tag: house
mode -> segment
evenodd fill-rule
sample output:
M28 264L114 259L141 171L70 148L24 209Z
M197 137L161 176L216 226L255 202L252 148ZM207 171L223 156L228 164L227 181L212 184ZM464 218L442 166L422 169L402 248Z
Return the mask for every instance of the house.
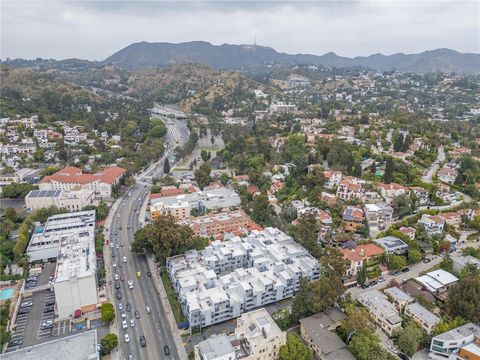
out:
M345 344L335 332L326 330L314 315L300 320L300 333L302 338L310 349L311 349L316 359L327 360L354 360L355 358L348 349L347 345Z
M455 180L458 175L458 170L447 167L442 167L437 173L437 175L438 179L444 182L450 184L454 184Z
M389 254L397 254L399 255L404 254L408 252L409 246L399 238L392 236L386 236L388 237L378 238L380 239L375 239L374 242L385 249L385 251Z
M392 301L396 306L399 311L402 311L405 306L409 305L415 301L415 299L397 287L395 286L384 290L385 295L386 294L390 301Z
M364 212L360 207L352 206L347 206L344 210L342 216L343 220L347 222L359 223L363 223L364 219Z
M439 214L440 217L444 219L444 222L456 228L459 228L462 222L462 218L461 215L455 212L447 212Z
M380 229L384 228L386 223L388 223L392 221L394 209L389 205L385 202L379 202L375 204L364 204L365 212L365 216L368 223L370 227L376 227Z
M346 201L357 198L358 199L363 199L365 194L365 190L363 186L364 181L358 179L353 177L347 177L340 181L337 189L336 196L342 200Z
M332 171L328 170L323 172L323 174L326 180L324 186L325 188L329 189L333 189L337 187L342 179L343 175L342 172L338 171Z
M401 233L407 236L412 240L414 240L415 239L416 229L411 227L400 227L399 230Z
M347 267L346 271L345 276L350 277L359 275L358 273L364 265L367 266L369 260L378 257L384 253L384 249L372 243L369 244L358 245L354 248L349 248L341 249L340 252L342 253L343 257L347 263Z
M226 165L223 158L217 156L210 160L210 163L212 170L225 169Z
M334 195L326 192L322 192L320 197L321 201L323 201L327 203L327 205L331 206L337 203L337 197Z
M298 211L298 217L300 217L305 216L309 214L313 214L318 221L325 225L331 225L332 223L332 219L330 214L324 210L316 208L310 207L306 207ZM298 219L293 223L296 224Z
M470 255L465 256L461 255L452 255L451 258L453 265L453 269L456 273L460 273L466 266L475 266L480 272L480 260Z
M480 354L480 326L472 323L469 323L443 333L432 338L430 348L430 355L435 356L434 358L453 360L473 360L478 359L478 354Z
M414 279L434 295L439 295L447 291L453 285L459 281L459 279L450 273L442 269L438 269L421 276Z
M429 192L425 189L421 187L415 186L417 187L410 187L411 192L417 197L418 201L418 205L422 206L428 204L430 200L429 199Z
M440 322L440 318L418 303L414 302L406 306L404 314L409 317L410 317L422 327L428 334L432 334L435 327Z
M391 203L395 197L402 195L406 195L409 194L409 189L399 184L395 183L385 184L383 183L379 185L379 190L381 195L385 200L387 203Z
M444 218L440 217L441 216L435 215L423 214L421 218L418 222L418 224L422 224L427 232L430 234L438 234L443 232L444 228L445 222Z

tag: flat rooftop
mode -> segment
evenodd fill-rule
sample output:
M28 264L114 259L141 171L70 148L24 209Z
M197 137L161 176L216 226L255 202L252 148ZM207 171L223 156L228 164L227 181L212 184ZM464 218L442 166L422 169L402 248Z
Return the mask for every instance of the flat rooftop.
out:
M100 358L97 348L97 332L96 329L39 344L15 351L1 354L1 360L39 360L43 359L54 360L99 360Z

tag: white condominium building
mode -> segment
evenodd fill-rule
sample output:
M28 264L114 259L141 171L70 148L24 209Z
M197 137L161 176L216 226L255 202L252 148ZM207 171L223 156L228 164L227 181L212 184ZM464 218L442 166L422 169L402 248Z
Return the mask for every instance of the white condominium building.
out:
M182 255L167 258L167 269L182 306L183 311L189 321L190 327L203 327L237 317L247 311L293 296L298 289L301 276L311 281L318 278L320 271L318 262L305 248L298 244L289 236L277 229L267 228L261 231L254 231L245 238L235 237L228 241L221 242L216 241L202 251L190 251Z

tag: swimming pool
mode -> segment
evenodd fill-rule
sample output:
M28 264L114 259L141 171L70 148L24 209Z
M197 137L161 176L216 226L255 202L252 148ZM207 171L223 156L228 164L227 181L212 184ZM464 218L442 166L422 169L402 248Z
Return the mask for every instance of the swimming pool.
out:
M0 301L4 301L10 299L12 299L14 295L14 288L7 288L0 290Z

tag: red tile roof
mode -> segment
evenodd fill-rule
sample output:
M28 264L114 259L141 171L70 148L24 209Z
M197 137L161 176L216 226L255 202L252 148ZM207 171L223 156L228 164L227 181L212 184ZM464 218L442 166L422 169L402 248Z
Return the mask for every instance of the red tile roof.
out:
M370 244L361 245L357 245L354 249L340 249L345 259L352 261L361 261L365 259L383 254L384 250L380 247L374 244L370 243Z
M41 181L42 183L53 181L63 183L72 183L85 184L100 181L105 183L112 184L121 176L127 171L120 167L115 166L104 169L94 174L82 173L82 170L76 167L71 166L63 169L49 176L45 176Z

